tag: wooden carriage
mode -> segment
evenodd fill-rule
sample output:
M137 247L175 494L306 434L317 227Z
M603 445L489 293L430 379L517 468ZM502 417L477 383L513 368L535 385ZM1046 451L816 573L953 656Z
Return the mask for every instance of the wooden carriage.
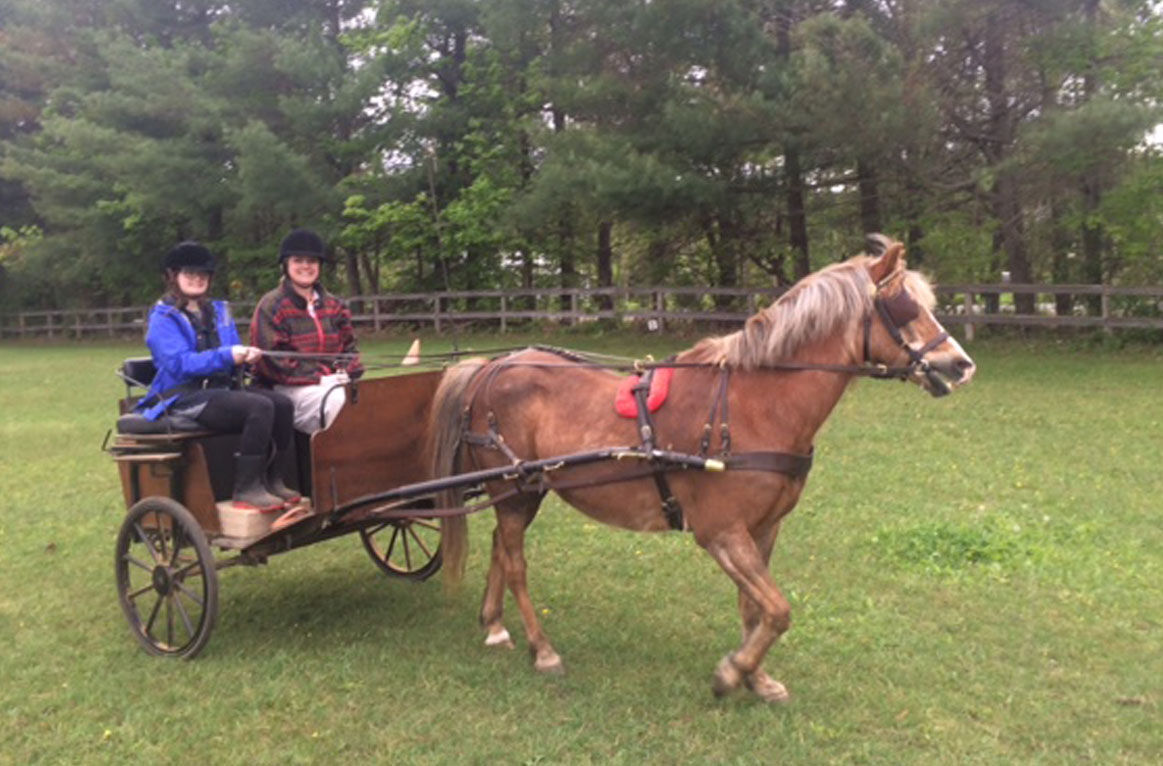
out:
M233 481L233 455L238 436L204 431L191 421L165 417L152 423L128 412L153 375L153 363L148 358L126 360L119 372L127 387L116 432L107 437L105 448L117 462L127 511L116 544L116 583L120 602L134 637L152 654L192 658L205 647L218 615L218 571L229 566L262 564L271 555L343 535L357 533L374 563L388 576L424 581L441 567L441 522L423 514L432 501L424 494L382 500L383 492L423 482L430 477L421 459L423 434L431 400L442 372L427 371L349 383L348 402L331 426L308 437L296 431L296 465L287 466L284 479L309 499L311 514L277 531L270 531L274 518L226 518Z

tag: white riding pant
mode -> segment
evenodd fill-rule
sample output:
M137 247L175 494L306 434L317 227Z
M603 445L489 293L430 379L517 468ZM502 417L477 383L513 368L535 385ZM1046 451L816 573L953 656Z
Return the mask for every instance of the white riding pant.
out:
M319 384L290 386L286 385L275 385L274 390L289 397L294 405L294 427L305 434L312 434L331 425L346 402L346 386L329 381L326 375Z

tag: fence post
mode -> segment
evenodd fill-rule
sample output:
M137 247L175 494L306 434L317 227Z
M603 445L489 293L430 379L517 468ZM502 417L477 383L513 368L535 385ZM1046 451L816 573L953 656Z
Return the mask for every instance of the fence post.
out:
M568 323L571 326L576 326L578 323L578 295L575 289L570 295L570 306L571 316Z
M965 334L966 342L973 342L975 335L975 327L972 321L974 305L974 297L971 290L966 290L963 301L964 309L967 320L965 324Z
M381 323L379 299L379 296L374 296L372 300L373 325L374 331L378 333L381 329Z
M507 301L506 297L503 293L500 297L500 330L503 335L507 329Z
M1112 329L1109 323L1110 315L1110 302L1109 287L1105 282L1102 286L1101 299L1101 311L1103 327L1103 332L1108 335L1112 334Z
M441 299L439 295L435 295L434 298L434 328L438 335L441 331Z

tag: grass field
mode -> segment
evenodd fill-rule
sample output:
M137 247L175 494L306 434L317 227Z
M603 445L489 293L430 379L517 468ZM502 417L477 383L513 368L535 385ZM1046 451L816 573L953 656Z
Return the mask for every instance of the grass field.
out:
M151 659L131 640L118 607L113 582L113 546L124 510L114 465L99 449L121 390L111 371L137 345L0 345L0 763L126 762L307 763L344 759L387 763L1158 763L1163 744L1163 353L996 341L970 348L981 368L974 385L942 401L900 383L862 382L851 391L818 439L816 464L803 500L785 524L771 570L793 605L793 628L769 655L767 667L794 695L789 705L771 707L745 696L716 701L709 691L711 670L739 638L733 586L687 535L633 535L599 526L556 502L547 503L529 535L530 589L568 672L562 679L537 676L524 651L485 650L475 624L491 522L486 513L473 518L467 588L447 595L436 580L421 585L385 580L351 536L272 558L268 566L222 572L219 623L206 651L193 663ZM657 336L550 336L541 340L611 352L662 355L687 343ZM370 355L403 352L406 340L366 343ZM497 339L461 338L461 344L496 345Z

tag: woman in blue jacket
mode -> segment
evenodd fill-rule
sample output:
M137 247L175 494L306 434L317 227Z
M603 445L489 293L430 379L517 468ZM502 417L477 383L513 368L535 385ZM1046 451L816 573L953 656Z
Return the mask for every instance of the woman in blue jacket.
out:
M158 373L136 408L151 420L166 414L178 414L194 420L211 430L240 434L235 463L234 504L239 507L273 511L300 500L299 494L283 484L278 468L293 442L293 405L287 397L268 390L241 390L241 366L257 361L262 352L257 348L242 345L227 302L207 298L215 263L209 250L197 242L185 241L172 248L163 259L166 291L150 312L146 340Z

